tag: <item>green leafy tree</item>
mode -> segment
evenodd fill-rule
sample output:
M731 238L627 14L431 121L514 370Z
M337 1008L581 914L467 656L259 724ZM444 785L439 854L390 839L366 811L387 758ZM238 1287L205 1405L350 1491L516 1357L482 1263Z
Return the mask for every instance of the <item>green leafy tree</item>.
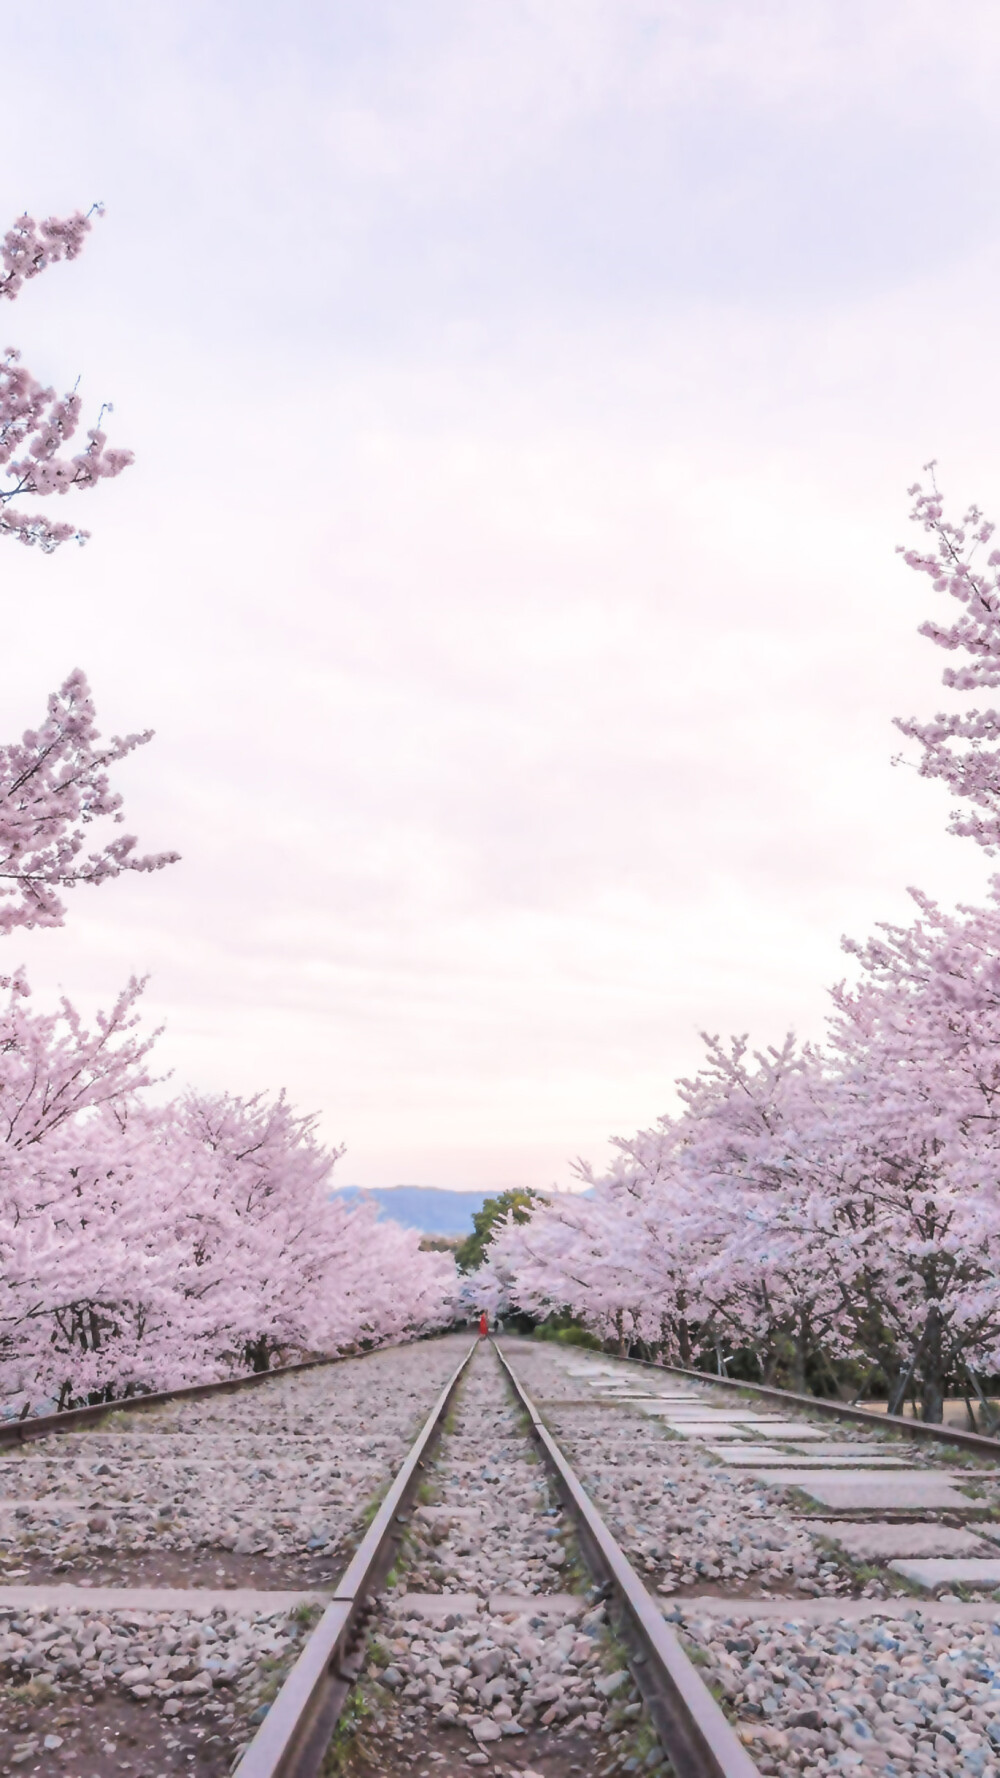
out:
M457 1266L461 1272L468 1273L479 1268L484 1262L496 1225L511 1213L514 1223L523 1224L530 1220L541 1195L529 1188L517 1188L486 1199L481 1210L473 1215L474 1231L457 1247L455 1255Z

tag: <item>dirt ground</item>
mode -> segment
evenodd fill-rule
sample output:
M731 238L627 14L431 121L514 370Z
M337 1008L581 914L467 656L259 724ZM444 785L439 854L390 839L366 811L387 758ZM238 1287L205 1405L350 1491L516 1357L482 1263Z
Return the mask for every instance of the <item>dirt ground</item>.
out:
M44 1584L54 1582L123 1587L247 1588L268 1591L312 1591L329 1587L345 1565L349 1552L346 1547L334 1555L239 1555L223 1548L203 1547L187 1550L158 1549L136 1550L99 1549L74 1560L56 1560L42 1546L33 1550L21 1546L15 1551L0 1552L0 1583Z
M226 1778L236 1749L248 1736L234 1703L192 1707L187 1717L166 1718L158 1705L140 1703L112 1692L92 1701L65 1688L58 1692L38 1682L15 1687L6 1682L0 1683L0 1774L70 1778L115 1778L118 1773L133 1778L174 1778L185 1771L201 1778Z

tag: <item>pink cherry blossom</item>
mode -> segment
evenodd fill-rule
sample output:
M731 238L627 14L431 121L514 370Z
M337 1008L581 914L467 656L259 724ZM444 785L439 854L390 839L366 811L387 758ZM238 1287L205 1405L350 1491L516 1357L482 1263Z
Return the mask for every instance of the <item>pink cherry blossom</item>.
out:
M417 1233L379 1222L369 1201L352 1204L329 1188L337 1153L318 1143L313 1120L296 1115L285 1099L184 1096L161 1105L150 1101L150 1054L157 1034L142 1035L137 1020L141 983L131 982L109 1012L87 1027L67 1001L53 1014L34 1013L24 978L15 979L0 1018L0 1376L0 1395L10 1403L54 1402L60 1406L267 1368L277 1362L413 1337L451 1320L456 1271L449 1255L420 1251Z
M114 835L95 848L93 825L104 820L113 826L123 822L121 795L110 790L109 769L152 738L151 730L101 742L86 676L77 669L49 699L46 716L39 729L26 732L20 742L0 747L0 934L21 927L62 925L66 911L59 892L81 883L98 884L128 871L153 872L178 859L175 852L139 855L133 835Z
M10 503L24 500L39 501L96 486L99 481L115 477L134 460L131 451L109 447L101 422L111 407L104 405L96 423L84 433L86 443L70 455L66 449L78 433L83 403L76 389L58 396L53 388L38 381L21 363L18 349L9 346L0 356L0 533L49 552L71 538L82 543L89 534L72 521L58 521L40 507L23 510ZM0 245L0 296L12 301L20 294L25 283L59 260L76 258L92 225L89 215L78 212L65 219L51 218L39 225L27 214L14 223Z
M583 1168L587 1197L555 1197L523 1225L508 1224L497 1236L479 1292L495 1306L510 1301L537 1313L567 1309L606 1338L678 1361L740 1367L742 1374L833 1388L835 1366L849 1360L858 1378L886 1388L892 1409L914 1392L927 1419L941 1419L946 1388L979 1393L981 1374L1000 1370L1000 886L995 879L987 906L947 912L914 890L915 918L908 926L882 926L867 943L844 941L856 978L833 988L828 1035L821 1047L784 1043L754 1054L744 1039L708 1038L705 1065L695 1078L677 1083L681 1110L617 1146L616 1164L600 1178ZM914 517L935 539L931 553L907 552L907 561L963 607L950 629L928 622L922 630L936 644L970 657L943 677L957 691L1000 685L1000 551L986 555L993 529L976 507L952 525L934 484L915 490ZM941 778L964 804L951 825L991 851L1000 839L1000 712L987 710L898 723L923 748L921 772Z

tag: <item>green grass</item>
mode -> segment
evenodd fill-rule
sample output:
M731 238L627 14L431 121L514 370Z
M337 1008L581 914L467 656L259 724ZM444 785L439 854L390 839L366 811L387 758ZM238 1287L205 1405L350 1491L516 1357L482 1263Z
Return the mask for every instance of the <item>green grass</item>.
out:
M372 1712L362 1685L356 1685L347 1699L320 1769L320 1778L342 1778L349 1770L357 1755L364 1764L363 1731Z

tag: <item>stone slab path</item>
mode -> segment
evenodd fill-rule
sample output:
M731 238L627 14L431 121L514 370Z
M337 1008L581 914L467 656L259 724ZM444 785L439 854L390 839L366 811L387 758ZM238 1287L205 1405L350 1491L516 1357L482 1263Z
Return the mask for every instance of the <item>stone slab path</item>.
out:
M926 1522L832 1521L809 1520L809 1528L813 1534L837 1543L851 1556L861 1561L878 1561L901 1557L953 1557L989 1554L990 1546L976 1529L950 1526Z
M981 1511L976 1502L930 1471L901 1471L890 1472L793 1469L754 1469L749 1472L755 1479L773 1486L796 1487L822 1505L843 1511L867 1510L932 1511Z
M723 1598L707 1596L689 1596L664 1612L669 1622L710 1618L738 1624L766 1618L785 1625L857 1622L881 1618L895 1620L917 1619L931 1623L1000 1624L1000 1606L971 1601L920 1599L896 1596L883 1599L825 1599Z
M875 1451L856 1454L845 1447L824 1447L822 1451L809 1450L800 1454L776 1447L745 1442L717 1445L708 1444L706 1448L721 1461L734 1465L759 1466L773 1463L787 1475L789 1463L794 1463L795 1473L805 1469L825 1473L833 1468L855 1471L859 1469L905 1470L905 1459Z
M498 1593L486 1599L477 1594L467 1593L445 1594L407 1593L400 1596L395 1602L400 1615L409 1614L439 1623L452 1616L467 1617L482 1613L495 1617L518 1617L525 1616L562 1621L583 1615L589 1603L579 1595L562 1593L535 1595Z
M890 1568L904 1578L929 1589L945 1584L970 1586L989 1589L1000 1587L1000 1556L984 1557L896 1559L889 1562Z
M0 1609L65 1609L161 1612L183 1611L196 1615L207 1615L220 1608L233 1612L289 1612L300 1604L325 1603L325 1595L315 1592L283 1591L264 1591L256 1589L198 1589L86 1587L71 1585L48 1584L44 1585L8 1585L0 1587Z

